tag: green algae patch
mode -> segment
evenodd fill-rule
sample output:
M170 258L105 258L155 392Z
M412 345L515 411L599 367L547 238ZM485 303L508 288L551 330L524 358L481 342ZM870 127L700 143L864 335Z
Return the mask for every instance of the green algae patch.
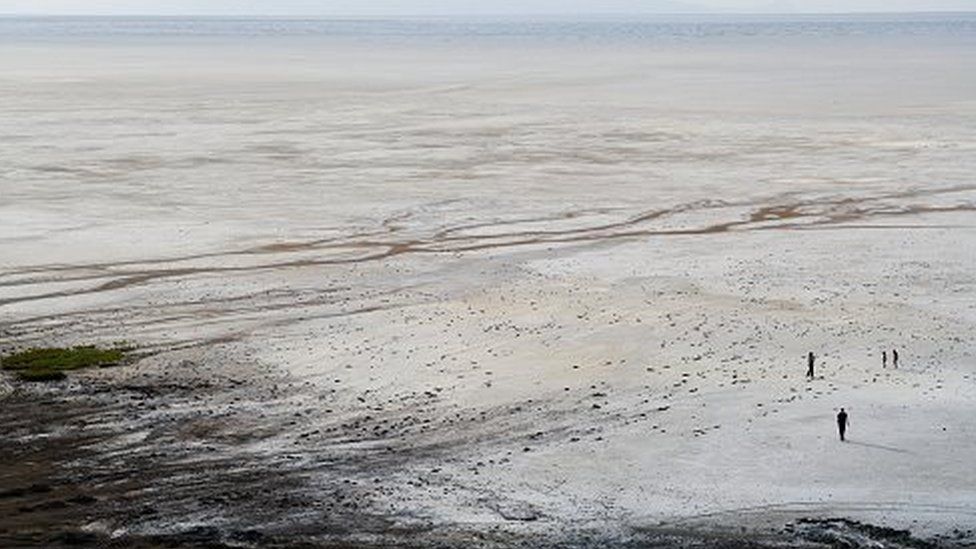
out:
M105 349L94 346L78 346L69 348L34 348L12 354L2 358L2 368L15 373L21 380L35 382L65 380L66 372L93 367L107 367L119 365L125 360L127 353L124 348Z

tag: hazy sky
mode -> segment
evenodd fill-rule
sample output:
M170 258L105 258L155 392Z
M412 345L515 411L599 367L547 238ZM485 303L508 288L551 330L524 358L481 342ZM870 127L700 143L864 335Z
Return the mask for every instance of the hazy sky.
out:
M696 11L802 12L905 11L976 11L976 0L0 0L0 13L14 14L225 14L282 15L380 15L473 14L534 14L622 13Z

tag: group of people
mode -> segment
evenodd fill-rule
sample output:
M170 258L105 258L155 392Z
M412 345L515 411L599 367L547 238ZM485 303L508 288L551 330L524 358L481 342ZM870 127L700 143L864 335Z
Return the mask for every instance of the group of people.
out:
M808 379L813 379L815 376L815 356L812 351L807 354L807 363L808 367L806 375ZM897 369L898 366L899 356L897 349L891 349L892 366ZM887 350L882 350L882 367L887 368L889 355Z
M899 357L897 349L892 349L891 353L893 368L898 368L898 363ZM886 368L888 363L888 355L887 351L882 351L882 356L883 368Z
M840 439L842 441L846 441L845 436L847 428L849 424L849 418L847 412L842 407L836 417ZM812 380L815 376L815 356L812 351L807 354L807 378ZM892 349L891 355L893 369L898 367L899 355L897 349ZM887 350L882 350L882 367L887 369L889 355Z

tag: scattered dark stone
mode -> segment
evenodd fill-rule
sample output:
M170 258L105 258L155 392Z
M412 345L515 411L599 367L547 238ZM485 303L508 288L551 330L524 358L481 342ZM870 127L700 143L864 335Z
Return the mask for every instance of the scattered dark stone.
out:
M99 540L98 536L92 533L73 531L68 531L57 535L54 541L70 546L90 546L98 544Z
M18 510L22 513L31 513L39 511L56 510L67 508L69 506L67 502L62 500L53 500L44 502L31 506L21 506Z
M498 504L495 509L501 517L508 521L531 522L539 520L540 515L536 509L529 504L518 502L508 502Z
M76 496L66 499L70 503L80 505L90 505L95 503L98 501L95 497L88 495L80 495Z
M246 530L244 531L236 531L231 533L228 537L231 541L247 543L259 543L265 540L266 536L261 532L254 530Z
M48 493L52 491L51 485L43 484L36 483L31 485L28 489L31 492L37 494L44 493Z
M189 530L180 535L181 540L190 543L213 543L218 542L221 536L219 528L208 526L199 526Z
M910 531L872 525L844 518L814 519L803 518L796 521L796 533L805 540L825 544L837 549L858 549L862 547L882 547L894 549L906 548L911 549L935 549L937 545L929 541L913 537Z
M27 494L26 490L22 488L18 488L0 492L0 499L17 498L22 497Z

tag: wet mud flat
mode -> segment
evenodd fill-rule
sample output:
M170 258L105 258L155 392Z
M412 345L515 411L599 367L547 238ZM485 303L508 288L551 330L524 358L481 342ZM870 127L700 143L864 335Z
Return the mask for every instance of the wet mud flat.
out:
M226 382L190 381L144 385L86 381L82 383L65 383L57 387L23 385L4 397L1 413L7 441L0 449L0 547L98 546L177 547L263 545L275 538L263 532L287 533L295 546L312 524L340 539L353 528L365 532L386 528L386 521L358 508L360 499L339 480L335 488L319 490L317 501L311 500L301 482L301 468L235 454L226 449L247 437L249 423L230 414L202 414L191 404L204 396L210 402L240 398L240 388ZM233 419L241 428L231 433L222 426ZM251 431L256 439L263 434Z
M908 532L835 517L771 516L743 515L738 525L734 516L714 521L704 518L646 525L586 522L575 525L535 513L501 512L499 522L451 523L382 509L379 501L397 491L391 479L411 459L433 459L429 450L414 456L403 450L394 458L319 449L317 459L285 451L268 454L240 451L254 441L273 435L252 411L263 404L253 387L234 379L183 379L178 381L144 378L141 383L91 378L54 384L18 384L1 398L0 421L5 427L5 443L0 448L0 547L580 547L811 547L947 548L976 546L974 531L959 531L934 539L921 539ZM210 410L224 410L220 403L246 401L254 406L220 412L201 412L199 402L207 402Z

